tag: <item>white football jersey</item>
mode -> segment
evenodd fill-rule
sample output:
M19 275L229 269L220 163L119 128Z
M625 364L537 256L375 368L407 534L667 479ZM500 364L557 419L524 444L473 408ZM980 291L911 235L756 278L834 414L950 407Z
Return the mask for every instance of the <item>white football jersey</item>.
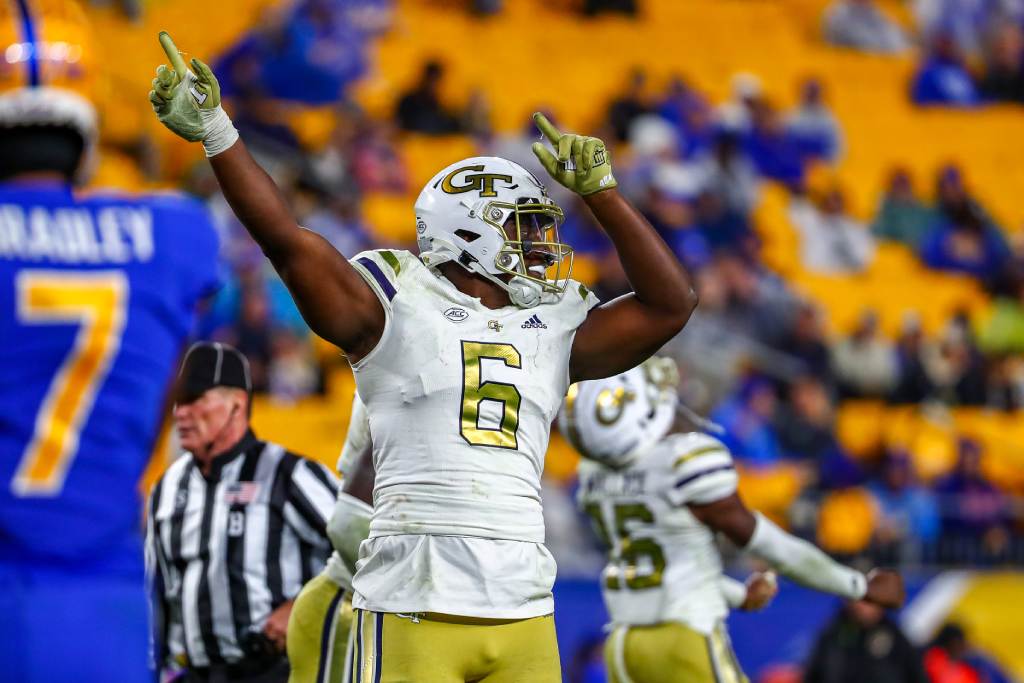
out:
M579 506L590 516L598 532L609 545L609 561L602 575L602 591L613 625L648 625L668 621L679 621L700 632L710 634L716 623L725 617L729 610L717 584L722 573L721 559L711 530L698 521L686 505L711 503L735 493L738 480L731 456L722 442L702 433L671 434L627 466L616 470L585 459L580 464Z
M459 587L458 574L464 575L463 592L472 590L496 571L537 573L540 566L553 582L553 565L545 548L540 482L552 424L569 384L569 357L575 332L597 300L584 286L574 283L559 301L529 309L510 306L494 310L462 292L410 252L378 250L358 254L351 262L379 296L386 313L386 326L377 347L353 366L359 395L367 410L376 476L370 538L363 546L355 580L356 606L377 611L437 611L470 616L513 616L506 606L538 601L536 577L492 575L490 581L504 582L497 603L443 594L434 579L443 568L421 575L423 586L410 586L408 572L402 574L401 563L380 561L409 551L452 568L457 577L444 583ZM512 541L538 545L532 556L503 569L498 558L461 557L481 553L480 543L452 542L459 547L446 548L443 537ZM517 580L524 582L521 594L506 595ZM433 536L429 543L399 536ZM544 599L550 604L550 583Z

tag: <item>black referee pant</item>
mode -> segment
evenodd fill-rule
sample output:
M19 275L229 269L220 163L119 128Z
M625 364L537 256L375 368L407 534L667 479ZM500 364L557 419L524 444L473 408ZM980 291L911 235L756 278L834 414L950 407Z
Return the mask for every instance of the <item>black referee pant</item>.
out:
M287 658L283 656L272 660L252 661L243 660L238 663L189 668L181 683L287 683L289 677L290 669Z

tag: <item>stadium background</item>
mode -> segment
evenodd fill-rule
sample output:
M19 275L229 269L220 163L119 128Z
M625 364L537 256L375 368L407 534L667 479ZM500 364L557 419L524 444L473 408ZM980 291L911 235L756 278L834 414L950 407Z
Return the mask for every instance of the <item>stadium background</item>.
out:
M433 171L460 157L486 151L528 162L529 112L543 107L566 129L605 136L612 146L617 176L701 281L702 311L671 349L685 369L684 398L690 406L722 423L743 469L743 494L750 503L844 558L872 557L898 563L911 575L912 601L901 617L907 632L923 645L949 617L966 626L971 642L1008 670L1024 678L1023 622L1013 614L1024 597L1021 491L1024 486L1024 424L1018 415L1024 393L1024 260L1020 102L989 102L991 73L1022 55L1015 2L878 2L896 34L839 48L825 38L842 39L828 0L637 0L638 11L581 17L582 5L634 3L521 0L294 0L128 0L88 5L107 82L100 103L104 131L93 184L135 190L180 189L205 197L218 220L226 285L205 318L203 334L235 342L252 357L265 389L254 409L257 433L332 464L345 432L353 379L338 351L310 337L277 278L216 193L200 149L175 139L154 120L145 97L153 67L163 61L155 32L168 28L183 50L210 60L224 83L229 110L249 144L287 192L299 217L350 254L365 245L404 246L414 239L410 204ZM586 658L604 617L594 576L601 562L585 524L571 508L575 454L555 435L548 457L545 487L550 543L560 562L558 622L568 680L598 680ZM754 681L801 662L835 602L786 585L768 612L731 619L738 654ZM608 296L622 290L621 274L607 244L570 201L567 236L577 249L576 276ZM906 169L916 197L888 189L895 168ZM429 60L437 60L437 106L420 78ZM946 55L936 61L933 50L951 44L963 51L963 69ZM802 98L814 78L823 94L820 107ZM174 447L168 443L146 478L150 482ZM937 91L926 92L927 76L938 68ZM732 176L712 161L728 156ZM1017 98L1012 81L997 97ZM980 456L980 480L971 471Z

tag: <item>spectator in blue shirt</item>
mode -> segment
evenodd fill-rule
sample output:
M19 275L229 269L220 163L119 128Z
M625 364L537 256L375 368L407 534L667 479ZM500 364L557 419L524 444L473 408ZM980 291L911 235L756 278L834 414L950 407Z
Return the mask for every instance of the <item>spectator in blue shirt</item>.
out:
M813 160L836 161L841 154L842 146L842 134L837 120L824 102L822 82L816 78L808 78L801 84L799 105L786 116L785 129L803 158Z
M745 148L758 171L761 175L780 182L795 189L802 185L804 175L803 156L797 142L784 128L776 111L770 103L762 101L754 107L751 129L746 139Z
M889 454L884 463L881 480L870 484L870 490L879 506L880 518L876 531L877 539L882 545L899 544L912 539L928 544L938 538L941 528L938 504L934 494L914 481L913 465L907 454L902 452L894 452Z
M930 54L914 76L911 93L914 103L921 105L941 105L959 107L971 107L979 104L979 98L972 78L952 38L947 34L941 34L935 40Z
M711 414L711 419L721 425L725 431L722 440L739 459L754 465L768 466L781 460L781 450L771 422L775 412L777 398L775 389L769 381L759 376L751 376L744 381L736 395L728 399Z
M932 268L963 273L988 282L1000 275L1010 255L1009 249L1000 231L986 222L976 212L970 211L954 220L942 217L921 244L920 255L925 264Z

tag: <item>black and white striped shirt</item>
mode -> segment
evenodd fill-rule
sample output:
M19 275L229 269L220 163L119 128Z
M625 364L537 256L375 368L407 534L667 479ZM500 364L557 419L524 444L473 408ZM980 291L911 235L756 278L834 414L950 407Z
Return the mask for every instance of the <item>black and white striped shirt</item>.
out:
M214 458L208 477L203 475L198 462L189 454L173 462L154 488L148 506L146 557L154 606L154 655L159 665L203 667L213 664L238 662L244 658L243 646L247 633L261 630L268 616L278 605L297 596L303 584L321 571L332 548L325 532L338 491L338 480L328 468L288 452L276 444L259 441L250 431L234 448Z

